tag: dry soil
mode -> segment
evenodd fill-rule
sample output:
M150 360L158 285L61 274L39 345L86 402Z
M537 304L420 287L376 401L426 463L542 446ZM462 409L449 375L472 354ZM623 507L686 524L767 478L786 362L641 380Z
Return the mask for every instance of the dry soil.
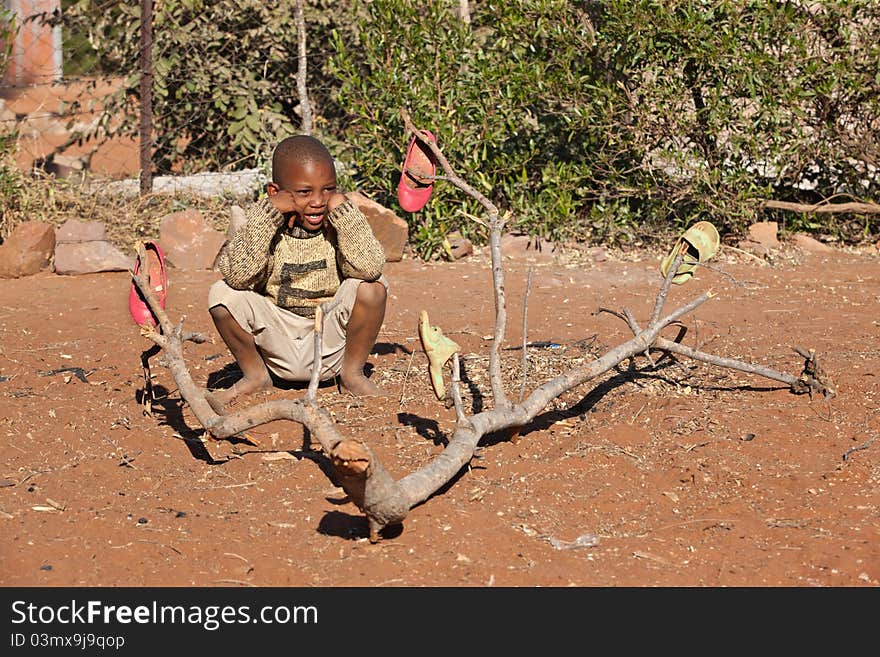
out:
M0 281L0 526L0 586L315 586L396 587L675 586L876 587L880 578L880 407L880 312L880 256L873 250L811 254L783 248L765 263L724 247L710 269L669 293L669 311L711 287L718 294L685 318L685 345L798 376L804 361L792 348L815 349L838 391L832 399L793 394L785 385L753 374L680 359L639 359L562 395L517 437L487 437L470 465L377 544L368 542L366 519L335 484L326 459L294 423L277 421L252 430L258 444L209 440L181 398L169 371L152 359L155 405L145 414L141 353L151 345L132 322L126 305L131 277L126 272L67 277L46 272L26 279ZM436 457L454 428L455 414L433 396L416 326L421 309L462 347L464 401L470 411L493 405L486 373L494 315L489 257L481 253L460 262L427 264L409 258L386 267L392 290L385 323L369 363L370 376L389 392L384 399L353 399L324 384L318 394L346 434L366 440L396 478ZM534 387L632 337L624 321L601 309L630 310L642 323L649 317L660 282L657 253L627 254L600 262L568 253L528 253L504 260L508 316L503 369L511 397ZM217 272L169 270L168 313L214 341L187 345L186 361L197 384L223 387L235 380L238 370L214 329L204 303ZM241 403L301 397L305 390L294 385ZM528 321L525 377L521 347L524 304Z

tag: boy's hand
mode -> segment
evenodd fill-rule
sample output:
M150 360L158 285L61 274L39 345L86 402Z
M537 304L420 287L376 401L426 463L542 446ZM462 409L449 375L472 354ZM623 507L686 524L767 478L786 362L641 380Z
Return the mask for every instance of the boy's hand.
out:
M288 191L279 189L277 190L270 190L268 194L270 201L277 210L286 216L289 213L294 212L298 214L298 211L294 201L293 195Z
M334 210L349 199L341 192L335 192L328 201L327 206L327 210L328 214Z

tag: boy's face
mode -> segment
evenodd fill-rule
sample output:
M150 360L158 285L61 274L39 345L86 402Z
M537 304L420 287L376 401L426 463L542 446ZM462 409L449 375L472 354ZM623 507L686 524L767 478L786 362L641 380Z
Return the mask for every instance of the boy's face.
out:
M332 162L318 161L292 162L276 174L276 180L267 184L267 190L270 195L289 195L292 214L290 225L299 225L310 231L322 230L326 217L328 200L336 192L337 184L336 173Z

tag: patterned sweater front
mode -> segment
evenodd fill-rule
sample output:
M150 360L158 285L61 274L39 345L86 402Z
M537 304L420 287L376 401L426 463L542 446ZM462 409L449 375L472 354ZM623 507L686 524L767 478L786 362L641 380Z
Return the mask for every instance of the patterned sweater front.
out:
M348 278L375 281L381 276L385 261L384 251L363 214L352 201L347 200L328 214L326 220L329 224L323 231L310 232L300 227L289 228L284 217L266 197L252 204L246 210L247 222L238 230L220 254L218 267L227 285L235 289L256 291L269 297L278 306L305 317L314 317L316 307L332 299L343 279Z

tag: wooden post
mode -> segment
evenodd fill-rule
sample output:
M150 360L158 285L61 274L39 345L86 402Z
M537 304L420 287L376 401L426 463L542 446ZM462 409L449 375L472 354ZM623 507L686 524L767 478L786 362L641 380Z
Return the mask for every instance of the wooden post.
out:
M140 150L140 194L144 195L152 192L152 81L153 77L152 62L152 13L153 7L152 0L141 0L140 60L141 67L140 90L140 115L139 128Z

